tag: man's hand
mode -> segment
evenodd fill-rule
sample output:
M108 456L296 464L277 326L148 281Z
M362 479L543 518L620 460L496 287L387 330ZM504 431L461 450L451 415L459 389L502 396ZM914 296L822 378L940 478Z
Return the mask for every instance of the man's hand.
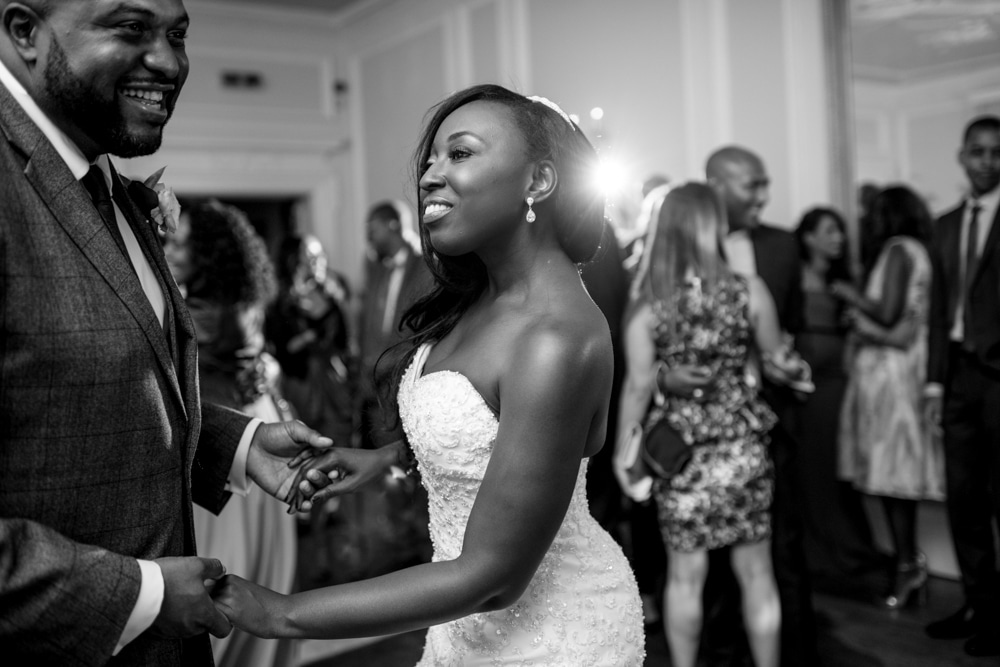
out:
M323 436L296 420L271 424L263 424L258 427L250 446L247 462L247 473L255 483L277 499L288 502L291 491L297 476L295 468L314 454L314 450L330 448L333 443L332 439Z
M228 619L217 609L209 595L209 590L217 580L225 575L225 569L218 559L191 557L167 557L155 560L162 573L164 584L164 596L160 611L151 628L155 633L172 637L190 637L207 631L218 637L226 637L233 628Z
M377 449L332 448L310 460L299 474L299 481L295 490L295 500L290 499L290 503L294 508L296 499L300 504L299 509L306 511L332 497L353 492L382 476L391 465L395 464L405 466L405 445L398 441Z

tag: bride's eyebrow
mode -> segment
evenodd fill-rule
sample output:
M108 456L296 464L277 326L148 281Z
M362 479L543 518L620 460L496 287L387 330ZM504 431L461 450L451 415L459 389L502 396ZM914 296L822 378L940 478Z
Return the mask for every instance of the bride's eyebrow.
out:
M448 141L450 142L463 137L468 136L476 139L481 142L484 141L482 137L471 131L467 130L463 130L455 132L448 136Z

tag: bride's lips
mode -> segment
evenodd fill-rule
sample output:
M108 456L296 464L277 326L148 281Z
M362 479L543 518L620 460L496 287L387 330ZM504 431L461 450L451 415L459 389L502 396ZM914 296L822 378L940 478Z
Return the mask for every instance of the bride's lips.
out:
M449 213L453 207L450 203L437 200L435 201L429 201L424 203L422 221L425 224L430 224L439 220Z

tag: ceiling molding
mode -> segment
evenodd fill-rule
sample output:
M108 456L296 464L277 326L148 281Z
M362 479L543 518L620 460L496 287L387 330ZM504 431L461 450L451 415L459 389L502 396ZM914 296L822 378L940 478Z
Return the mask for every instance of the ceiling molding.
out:
M985 55L958 61L953 61L916 69L904 70L854 63L852 69L853 76L858 79L874 81L884 83L909 84L966 74L976 70L986 70L1000 68L1000 59L994 55Z

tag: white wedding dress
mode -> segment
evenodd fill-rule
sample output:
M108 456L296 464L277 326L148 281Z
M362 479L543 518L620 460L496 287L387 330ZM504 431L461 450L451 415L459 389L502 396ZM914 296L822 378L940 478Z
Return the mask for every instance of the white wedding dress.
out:
M557 535L520 600L502 611L475 614L429 628L420 667L527 665L538 667L641 667L644 657L644 634L640 599L633 574L620 548L589 514L585 490L586 459L581 464L571 503ZM498 428L497 418L469 380L455 370L421 374L430 346L426 344L417 351L400 384L398 399L402 424L416 457L429 500L430 531L436 561L453 560L461 554L466 524L487 467Z

